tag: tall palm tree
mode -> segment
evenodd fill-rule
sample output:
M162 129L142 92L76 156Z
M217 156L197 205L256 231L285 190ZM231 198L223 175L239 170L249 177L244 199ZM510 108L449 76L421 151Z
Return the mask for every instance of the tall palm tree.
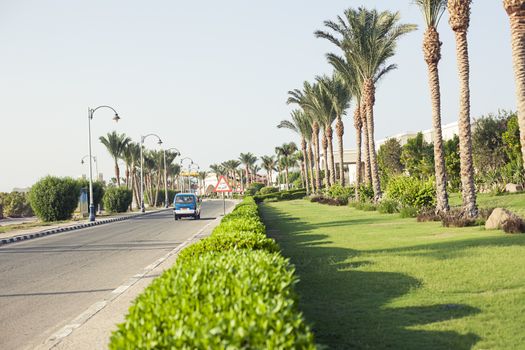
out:
M245 166L246 181L247 187L250 183L250 168L255 164L257 160L256 156L249 152L247 153L241 153L239 157L239 161Z
M273 171L275 170L276 162L274 156L262 156L261 158L262 166L265 170L267 174L267 186L270 186L272 181L273 176Z
M238 168L241 164L241 162L237 160L229 160L224 162L223 161L222 165L225 169L226 175L232 179L232 183L233 188L237 188L237 181L236 183L237 175L237 170Z
M339 168L339 183L344 186L344 159L343 146L344 124L341 117L346 114L346 109L349 108L350 102L352 98L351 91L344 80L341 74L336 72L330 77L324 76L318 79L320 86L325 92L331 102L333 112L336 118L336 134L338 138ZM335 169L333 155L333 151L331 155L332 168L331 181L335 184Z
M460 84L460 109L459 122L460 160L462 191L463 208L464 214L468 217L473 217L477 216L476 196L474 181L474 175L472 153L470 110L469 63L467 33L470 19L470 8L471 0L449 0L447 4L449 15L449 23L455 35L458 72Z
M423 47L424 59L427 64L432 108L432 115L435 168L437 205L436 206L436 214L445 213L449 211L447 188L447 183L441 123L441 104L440 85L438 68L438 64L441 58L441 44L437 27L442 15L446 8L447 0L415 0L415 4L419 7L423 14L427 26L423 40Z
M201 195L205 194L206 193L205 182L207 175L208 175L206 171L199 171L198 175L198 179L200 183L199 182L199 187L202 188L202 192Z
M217 181L218 179L219 181L219 176L221 176L225 175L225 171L224 167L220 164L213 164L208 167L216 174Z
M106 137L102 136L99 138L100 142L104 145L110 154L114 161L115 171L115 176L119 187L121 183L120 180L120 170L118 165L118 161L123 155L124 150L129 142L131 142L131 138L127 137L124 133L118 135L116 131L112 131L114 132L108 133Z
M378 79L389 71L397 67L393 65L386 65L386 61L395 54L397 40L402 36L416 29L416 25L408 24L399 24L400 16L398 12L393 13L388 11L369 10L360 6L359 10L349 9L345 11L345 19L338 17L338 22L325 21L325 25L342 38L338 38L327 32L317 31L315 35L329 40L342 49L345 55L354 66L363 82L363 92L362 96L366 113L366 120L368 136L368 144L375 201L379 201L382 195L374 139L374 108L376 83Z
M303 188L307 188L308 182L306 175L306 171L305 160L304 155L302 151L296 151L291 158L293 162L295 162L300 168L300 172L301 180Z
M315 175L315 192L319 192L321 188L320 169L320 158L319 135L320 129L314 109L313 97L314 93L314 87L309 82L305 81L303 84L303 90L295 89L288 92L289 96L287 101L288 105L294 103L301 107L309 118L312 129L312 135L311 137L314 150L313 154Z
M130 142L126 145L123 154L123 158L125 162L127 167L126 172L126 185L128 186L129 179L131 179L131 191L134 198L138 210L139 207L139 196L138 189L136 185L137 181L136 177L137 173L137 166L140 159L140 146L138 143Z
M281 163L280 166L285 168L285 175L286 189L289 190L289 170L290 164L293 164L292 159L291 161L293 155L298 149L295 143L292 142L288 143L284 143L281 147L276 147L276 151L278 154Z
M303 159L307 162L309 160L307 154L307 140L311 140L312 129L310 120L304 111L300 109L296 109L291 112L291 121L287 120L283 120L276 126L279 128L285 128L293 131L297 133L301 138L301 150L303 155ZM305 174L304 174L306 182L305 186L307 194L310 194L310 188L308 180L308 173L305 168Z
M515 78L516 92L518 112L518 116L523 164L525 169L525 0L503 0L504 7L509 17L511 29L513 63Z

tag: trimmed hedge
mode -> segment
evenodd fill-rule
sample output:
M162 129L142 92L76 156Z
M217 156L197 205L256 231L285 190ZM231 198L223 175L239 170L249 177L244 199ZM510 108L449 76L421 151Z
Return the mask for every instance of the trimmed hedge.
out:
M181 252L174 266L159 277L136 299L125 320L112 335L109 348L116 349L315 349L312 333L297 308L297 297L293 289L297 280L289 261L281 256L276 241L265 236L265 228L259 216L257 206L253 198L247 197L230 214L226 215L210 236L192 245Z
M298 189L294 190L290 190L286 191L274 192L263 195L258 195L252 196L256 203L260 203L266 200L280 201L300 199L304 198L306 195L306 191L303 189Z
M105 210L111 212L118 212L116 213L126 212L130 206L132 202L132 195L131 191L125 187L110 187L106 189L104 194L103 201Z
M29 201L34 212L41 220L46 222L70 219L78 204L80 187L78 181L68 177L64 178L55 177L51 176L47 176L33 185L29 193Z

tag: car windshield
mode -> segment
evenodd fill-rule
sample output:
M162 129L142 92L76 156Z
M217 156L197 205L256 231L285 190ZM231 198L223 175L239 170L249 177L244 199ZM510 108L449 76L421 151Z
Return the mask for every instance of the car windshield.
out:
M193 203L194 199L194 197L192 196L176 196L175 201L177 203L186 204Z

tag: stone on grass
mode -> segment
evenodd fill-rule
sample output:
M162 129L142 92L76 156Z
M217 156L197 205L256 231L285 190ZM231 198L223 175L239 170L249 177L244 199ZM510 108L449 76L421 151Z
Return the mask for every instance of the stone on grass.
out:
M513 213L506 209L502 208L495 208L487 220L485 224L485 229L502 229L506 232L511 233L523 232L522 231L524 224L522 219Z
M522 192L523 190L523 186L518 184L510 183L509 183L505 185L505 191L509 193L513 193Z

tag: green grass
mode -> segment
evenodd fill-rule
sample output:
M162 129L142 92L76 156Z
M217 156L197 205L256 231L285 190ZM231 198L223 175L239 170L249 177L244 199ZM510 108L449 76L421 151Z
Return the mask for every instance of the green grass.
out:
M521 216L525 218L525 192L520 193L499 195L494 195L486 193L477 193L477 202L479 207L486 208L492 208L501 207L506 208ZM455 193L450 195L450 206L460 206L462 202L461 194Z
M360 211L350 207L331 207L300 200L294 201L261 204L261 212L268 229L268 234L277 240L286 256L295 264L300 281L297 287L300 298L300 307L313 327L317 342L331 349L525 349L525 235L507 235L500 231L486 231L482 227L444 228L439 222L418 223L413 219L401 219L398 214L384 214Z

